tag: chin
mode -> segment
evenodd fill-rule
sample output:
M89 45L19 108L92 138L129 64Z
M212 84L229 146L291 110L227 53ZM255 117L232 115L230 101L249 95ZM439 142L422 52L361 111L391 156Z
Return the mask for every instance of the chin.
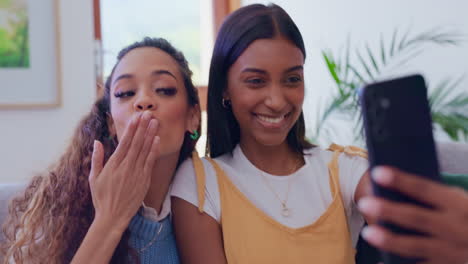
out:
M262 135L257 137L256 136L256 141L260 144L265 146L272 147L279 146L285 143L286 143L287 137L287 135Z

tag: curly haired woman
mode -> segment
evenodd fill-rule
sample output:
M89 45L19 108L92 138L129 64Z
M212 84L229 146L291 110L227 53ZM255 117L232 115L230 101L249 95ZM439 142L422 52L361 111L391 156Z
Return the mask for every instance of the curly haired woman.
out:
M9 210L10 215L4 226L6 242L3 247L6 263L126 263L130 261L144 263L180 263L171 224L169 190L177 166L191 154L198 138L200 118L197 92L191 80L191 72L183 55L163 39L146 38L125 48L119 53L116 64L106 83L103 97L97 100L91 111L80 123L66 152L48 172L33 179L22 195L12 200Z

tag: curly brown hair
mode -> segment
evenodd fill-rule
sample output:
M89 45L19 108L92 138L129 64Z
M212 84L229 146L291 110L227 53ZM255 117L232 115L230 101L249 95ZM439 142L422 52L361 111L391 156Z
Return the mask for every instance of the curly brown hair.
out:
M92 201L88 178L90 171L94 139L102 142L105 152L105 162L112 155L118 143L116 137L111 135L108 125L108 119L110 115L110 83L114 69L106 82L103 96L95 102L89 114L83 118L76 129L72 139L65 152L55 165L50 167L47 173L35 176L22 194L14 198L9 205L9 215L3 227L6 242L0 247L5 257L5 264L12 260L16 263L69 263L72 259L82 242L94 218L95 212ZM178 64L183 77L188 96L188 104L195 107L199 102L197 91L192 82L191 77L192 73L184 56L164 39L148 37L123 49L117 57L117 62L114 68L125 55L132 50L141 47L152 47L160 49L172 56ZM114 252L111 263L124 263L129 260L128 255L134 255L128 244L129 232L125 231L119 244ZM191 154L197 141L191 140L187 131L179 156L178 165Z

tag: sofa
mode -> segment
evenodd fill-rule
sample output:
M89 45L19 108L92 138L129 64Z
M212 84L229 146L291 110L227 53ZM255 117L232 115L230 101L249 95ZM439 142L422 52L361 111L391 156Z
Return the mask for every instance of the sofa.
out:
M445 142L437 142L437 148L439 160L441 171L454 174L464 174L468 175L468 144ZM8 202L12 196L22 191L27 183L0 184L0 223L3 223L7 214L8 208ZM0 231L0 241L2 241L3 237ZM1 261L1 255L0 257L0 263Z

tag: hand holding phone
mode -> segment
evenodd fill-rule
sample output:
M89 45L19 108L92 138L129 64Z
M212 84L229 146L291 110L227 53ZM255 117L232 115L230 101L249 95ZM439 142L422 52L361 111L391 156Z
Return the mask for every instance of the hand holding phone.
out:
M435 181L441 181L432 130L432 123L425 82L421 75L413 75L405 77L371 84L364 87L361 96L362 111L371 171L376 166L384 165L392 166L404 171L431 179ZM380 186L372 182L373 192L377 196L398 202L413 203L423 206L427 205L400 193ZM413 263L418 260L405 258L386 252L381 252L385 263L396 263L400 264ZM396 233L415 235L426 235L386 222L379 222L379 224ZM414 190L417 191L417 185Z

